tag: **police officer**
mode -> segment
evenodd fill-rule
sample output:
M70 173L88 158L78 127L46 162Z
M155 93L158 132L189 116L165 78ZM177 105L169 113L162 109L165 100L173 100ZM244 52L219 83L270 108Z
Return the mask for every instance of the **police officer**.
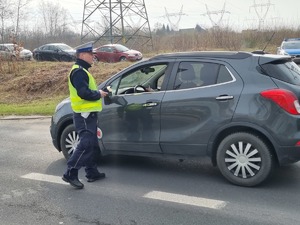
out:
M78 172L81 167L85 167L86 177L88 182L93 182L100 179L105 178L105 173L100 173L97 168L97 165L95 161L95 151L98 143L97 138L97 112L102 111L102 104L101 97L105 97L108 93L98 89L95 80L88 70L93 62L93 41L76 47L76 54L77 58L76 62L73 66L68 77L68 83L70 95L71 105L73 111L73 121L77 132L79 136L79 142L75 150L68 160L67 163L67 168L62 178L66 182L70 183L74 187L80 189L84 188L84 184L79 181L78 176Z

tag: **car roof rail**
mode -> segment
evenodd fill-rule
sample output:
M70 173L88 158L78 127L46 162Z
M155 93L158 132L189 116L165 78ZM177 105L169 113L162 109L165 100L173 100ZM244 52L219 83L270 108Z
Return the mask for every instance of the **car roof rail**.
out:
M192 51L190 52L182 52L166 53L155 56L150 59L167 59L186 58L204 58L202 57L209 58L218 58L237 59L244 59L249 57L253 55L249 52L228 51Z

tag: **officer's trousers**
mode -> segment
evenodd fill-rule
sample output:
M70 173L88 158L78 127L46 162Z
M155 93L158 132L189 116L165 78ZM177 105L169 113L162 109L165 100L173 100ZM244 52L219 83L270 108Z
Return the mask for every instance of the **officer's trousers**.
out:
M96 156L96 151L98 143L97 138L97 113L92 111L87 118L82 117L80 113L73 113L73 120L75 127L76 131L79 136L79 142L75 150L71 156L68 160L67 164L68 168L65 174L72 178L78 178L78 170L83 167L85 167L86 176L87 178L92 177L98 174L97 165L95 158Z

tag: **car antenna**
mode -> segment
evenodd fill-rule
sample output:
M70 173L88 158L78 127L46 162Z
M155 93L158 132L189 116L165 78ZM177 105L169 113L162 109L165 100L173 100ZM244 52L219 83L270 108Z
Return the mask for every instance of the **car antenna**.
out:
M262 51L264 52L266 48L270 42L273 38L274 34L275 36L275 30L272 35L266 44Z
M268 41L263 49L264 50L258 50L252 51L252 53L257 54L266 54L265 50L268 45L272 39L275 34L275 30L272 35Z

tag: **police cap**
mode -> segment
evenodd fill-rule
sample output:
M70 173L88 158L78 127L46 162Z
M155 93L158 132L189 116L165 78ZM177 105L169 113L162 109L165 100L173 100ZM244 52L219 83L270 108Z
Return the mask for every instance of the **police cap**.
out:
M75 46L76 52L76 53L87 52L91 52L93 51L93 47L94 41L90 41L92 42L85 43L76 47Z

